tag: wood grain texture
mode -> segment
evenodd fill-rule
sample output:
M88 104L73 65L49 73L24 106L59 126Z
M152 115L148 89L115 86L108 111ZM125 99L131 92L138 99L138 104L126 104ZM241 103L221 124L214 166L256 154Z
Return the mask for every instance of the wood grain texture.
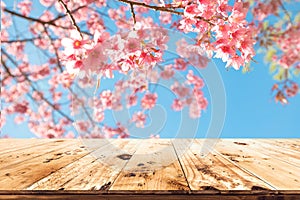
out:
M141 146L135 153L131 158L121 173L113 184L110 190L176 190L181 191L190 190L187 183L183 172L175 152L171 142L169 139L147 139L145 140L140 140Z
M258 144L249 139L247 143L245 140L241 140L237 141L234 139L222 139L215 148L218 152L233 163L235 163L243 169L256 176L268 183L274 187L278 190L299 190L300 186L300 168L283 161L282 162L282 158L278 159L275 157L262 152L265 152Z
M246 199L256 200L267 199L282 199L295 200L300 199L300 139L221 139L215 146L207 145L212 140L196 139L127 139L121 140L117 139L59 140L21 139L0 139L0 199L33 199L37 198L58 199L118 199L122 198L137 199L202 199L206 200L217 199L233 200ZM208 147L210 153L206 155L201 153L202 147Z
M299 200L299 192L295 192L286 194L270 192L266 193L258 193L254 194L236 191L229 193L225 191L223 193L222 191L217 194L207 194L203 193L193 194L170 194L170 192L157 192L153 191L149 192L137 192L136 194L120 193L122 192L111 193L107 194L100 191L57 191L54 195L52 191L40 191L20 192L16 192L4 191L2 195L0 190L0 199L38 199L51 199L55 200L62 199L66 200L71 199L77 199L118 200L122 199L138 200L142 199L149 200L180 200L184 199L195 200Z
M248 142L252 144L256 145L256 150L266 155L280 160L286 162L295 166L300 167L300 152L296 151L293 149L289 149L284 147L280 145L272 145L272 142L265 142L265 139L257 139L253 140L240 140L241 142L244 141L245 143Z
M71 163L65 167L57 171L35 183L26 189L31 190L73 190L107 190L120 172L128 160L119 156L126 155L131 155L136 151L138 144L135 140L113 140L109 142L105 141L98 146L102 146L96 150L91 154L85 156Z
M183 167L184 172L187 178L188 182L190 186L193 191L213 190L255 190L255 188L263 188L267 190L272 190L274 188L251 174L246 172L237 166L236 164L229 161L219 154L217 154L213 151L206 155L201 155L200 151L204 144L204 140L195 140L191 142L182 138L181 140L174 140L173 143ZM186 147L190 144L189 148Z
M6 153L11 152L22 149L27 149L32 147L41 145L52 142L56 141L60 141L56 139L55 140L45 139L0 139L0 155Z
M300 140L298 139L258 139L258 141L260 141L264 143L265 144L270 144L275 149L279 147L284 148L288 150L292 150L300 152Z
M48 153L48 154L54 151L62 149L66 147L67 146L73 145L77 143L77 141L73 140L68 141L62 140L57 140L55 141L49 141L48 143L41 143L38 145L33 145L30 147L20 149L6 153L2 154L0 158L0 170L6 168L6 169L10 167L31 159L36 158ZM47 148L45 148L45 144L47 145Z
M80 140L71 141L73 140L64 140L65 148L56 149L48 153L42 155L38 157L34 157L35 154L31 154L33 157L32 159L28 159L23 162L18 163L13 165L10 165L4 169L0 169L0 189L4 190L9 189L21 190L25 188L44 177L71 163L89 153L82 144ZM48 144L44 147L48 149ZM69 145L73 142L74 144Z

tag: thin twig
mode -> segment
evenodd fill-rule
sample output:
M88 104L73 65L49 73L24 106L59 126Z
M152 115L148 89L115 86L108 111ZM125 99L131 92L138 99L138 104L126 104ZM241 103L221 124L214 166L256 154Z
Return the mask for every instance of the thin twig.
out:
M35 40L43 39L43 38L39 36L40 37L30 38L19 39L11 40L4 40L3 42L3 40L0 42L5 43L9 43L24 42L31 42ZM56 40L58 38L51 38L52 40Z
M62 14L64 15L59 15L55 18L49 21L50 23L58 20L59 19L63 18L67 16L67 14ZM83 8L88 7L85 5L81 6L79 6L79 7L69 12L73 14Z
M127 0L118 0L118 1L129 4L145 7L156 11L160 11L167 12L182 16L185 14L182 12L177 11L173 10L170 8L157 6L149 5L145 3L138 2ZM198 16L194 18L199 19L206 22L211 25L215 25L212 22L202 17Z
M73 26L79 33L82 39L83 39L83 36L78 25L77 25L75 20L71 12L68 8L67 5L62 1L64 0L58 0L58 1L64 8L66 13L69 17Z
M136 19L134 10L133 3L130 3L131 13L133 18L134 24L135 26L136 22Z
M6 71L10 76L11 74L13 78L16 78L10 71L3 59L3 55L5 55L17 68L17 63L8 55L5 50L1 48L2 55L1 56L1 63L4 67ZM75 122L70 117L60 110L52 103L47 99L45 97L41 96L42 100L44 101L51 107L61 115L67 119L72 122ZM29 84L33 91L39 92L38 91L32 83L32 82L28 77L23 71L19 69L19 70L24 77L25 79Z
M281 0L278 0L278 1L280 5L283 10L283 11L287 16L291 25L293 24L292 18L291 17L288 11L283 4Z
M52 40L50 35L48 31L46 26L44 26L44 30L50 41L53 48L55 52L56 59L58 68L59 68L60 72L63 72L63 68L60 62L60 57L59 59L58 51L53 42L53 40Z
M70 27L61 26L56 24L55 24L53 20L49 21L45 21L38 19L26 16L23 15L14 11L9 10L6 8L5 7L4 11L15 16L17 16L21 18L26 19L26 20L39 23L43 25L49 25L59 28L66 29L70 29ZM80 32L83 33L87 35L92 36L92 34L88 32L82 31ZM15 24L14 22L13 24Z

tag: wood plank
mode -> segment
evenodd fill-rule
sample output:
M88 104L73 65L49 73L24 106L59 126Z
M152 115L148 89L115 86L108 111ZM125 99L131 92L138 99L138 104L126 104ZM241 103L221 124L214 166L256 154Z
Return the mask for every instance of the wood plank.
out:
M267 144L273 145L274 149L278 147L285 148L290 150L294 150L295 151L300 152L300 139L259 139L259 141L261 141Z
M6 139L6 138L4 139L0 139L0 155L5 153L12 152L17 150L30 148L35 146L39 146L50 142L59 141L59 139L10 139L12 138Z
M120 172L121 170L128 161L130 157L136 150L139 144L136 140L118 139L112 139L103 146L95 151L91 154L85 156L75 161L46 177L40 180L26 189L29 190L98 190L107 190Z
M258 188L271 190L275 189L256 177L242 170L234 164L221 156L217 154L213 151L205 156L202 156L200 152L202 148L204 143L204 139L191 140L185 139L178 139L173 141L174 146L177 153L190 187L192 191L198 191L202 192L205 190L215 191L222 190L254 190ZM187 150L187 148L190 144L190 146Z
M0 171L0 189L4 190L7 189L21 190L26 188L33 183L65 166L74 161L88 154L90 152L82 145L82 141L78 140L75 140L75 144L66 147L62 149L59 149L54 151L32 159L10 166ZM94 140L94 143L98 141L99 145L98 147L102 145L98 140Z
M112 185L109 191L122 190L131 191L150 190L177 190L177 192L183 191L188 191L189 189L188 185L181 167L171 142L169 139L145 139L141 141L140 140L141 146L131 158L125 167Z
M243 143L247 145L250 144L255 145L256 149L257 150L266 155L282 161L287 162L292 165L299 167L300 167L300 152L277 145L273 145L272 143L268 143L267 144L266 139L250 139L252 140L246 139L239 139L239 143Z
M254 194L242 192L238 192L234 191L228 194L225 194L221 192L217 194L205 194L201 193L195 194L176 194L169 192L158 193L156 192L152 193L138 192L136 194L116 193L112 193L108 194L100 191L42 191L33 192L35 191L21 192L10 192L14 195L3 194L0 190L0 199L6 199L4 200L13 199L53 199L80 199L115 200L125 199L136 200L141 200L139 199L148 200L180 200L184 199L195 200L263 200L295 200L299 199L299 191L287 194L283 193L274 194L270 192L268 193L258 193Z
M41 145L31 147L29 148L25 148L14 151L1 155L0 160L0 170L3 169L7 168L10 166L15 165L22 162L41 156L45 154L50 153L56 150L59 150L66 147L67 146L77 143L77 141L75 140L55 140L57 141L52 140L54 141L39 144Z
M260 152L259 145L251 143L244 144L241 140L231 139L222 139L214 149L221 154L226 158L237 165L255 175L276 188L278 190L300 190L300 172L299 168L286 162L280 160L270 156L264 154ZM251 141L251 139L248 140Z

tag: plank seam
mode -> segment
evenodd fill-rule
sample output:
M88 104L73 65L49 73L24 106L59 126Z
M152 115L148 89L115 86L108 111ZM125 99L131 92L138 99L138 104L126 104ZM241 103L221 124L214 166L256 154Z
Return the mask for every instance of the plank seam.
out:
M4 169L13 165L19 164L23 162L27 162L26 161L40 157L53 152L56 151L58 151L66 147L67 147L77 144L75 143L71 144L67 144L60 148L52 150L49 151L44 153L45 154L42 154L28 158L24 160L8 165L4 167L0 168L0 170Z
M88 152L87 154L83 154L81 158L80 156L77 160L76 158L73 162L71 162L68 164L64 166L63 166L55 171L54 173L66 167L79 160L89 155L93 152L101 148L103 148L109 144L107 144L103 146L91 151L86 151ZM42 180L47 178L50 174L53 174L51 173L49 174L44 177L43 177L32 184L25 189L27 190L31 190L31 188L35 183L36 185L39 181L43 181ZM75 146L77 144L71 144ZM65 182L63 185L66 184ZM94 159L97 160L97 158ZM75 176L76 177L79 175ZM46 179L45 181L47 181Z
M186 175L183 168L182 163L181 163L177 152L176 149L172 140L170 140L170 141L172 145L178 161L180 165L182 171L184 175L185 180L189 189L189 193L190 192L192 191Z
M127 165L130 160L134 155L138 149L139 147L140 145L141 147L141 143L137 144L136 148L133 152L131 157L127 160L126 161L126 162L120 170L118 174L116 176L114 180L112 180L110 185L108 189L106 190L109 191L113 191L110 189L114 184L115 182L119 177L123 171L124 169Z
M214 149L210 149L214 152L225 159L231 163L245 172L249 174L254 176L268 185L275 190L278 191L278 189L274 186L268 182L264 179L254 173L243 167L234 162L221 154L221 153Z

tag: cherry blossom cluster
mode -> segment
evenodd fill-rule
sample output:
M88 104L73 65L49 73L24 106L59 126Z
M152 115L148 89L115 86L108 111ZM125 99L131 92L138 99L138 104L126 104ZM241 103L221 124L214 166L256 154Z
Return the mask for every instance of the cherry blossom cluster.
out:
M40 5L36 6L37 1L22 0L14 4L1 2L1 90L2 106L0 127L4 126L7 120L13 119L16 123L26 122L29 128L36 136L49 138L60 137L75 137L72 127L73 122L78 131L85 133L81 137L118 137L122 138L130 136L129 124L133 124L137 127L145 127L148 121L148 111L154 108L160 96L155 91L150 89L150 84L159 84L160 80L172 81L169 88L175 96L170 107L177 111L189 109L190 117L198 118L207 107L208 102L203 91L205 85L202 79L190 67L205 68L210 58L219 58L226 64L226 68L231 67L237 70L243 67L247 68L255 55L254 48L255 44L265 49L266 60L270 63L270 68L277 82L272 89L276 101L286 104L289 98L299 94L299 82L295 79L300 73L300 48L299 44L300 18L287 10L285 6L287 3L279 0L255 1L251 3L239 0L233 2L224 0L193 0L159 1L117 0L113 1L99 0L39 0ZM178 57L167 63L164 56L168 49L170 38L162 27L177 30L191 37L192 41L179 40L176 44ZM104 124L106 111L128 109L138 107L126 125L118 122L114 125ZM101 81L118 76L119 72L127 78L115 82L114 89L108 88L96 91L94 98L90 99L83 95L86 88L100 87ZM85 115L86 120L76 120L76 115ZM276 22L268 19L278 15ZM36 11L39 6L45 7L43 11ZM184 77L184 81L178 79L178 74ZM81 90L82 94L76 94L76 90ZM159 138L154 133L151 138Z
M274 75L274 79L278 82L273 85L272 90L275 94L275 101L284 104L288 104L288 98L296 96L299 92L299 81L298 83L293 79L296 79L300 72L300 38L299 40L300 24L299 15L292 18L293 13L287 11L281 0L269 1L263 2L259 1L254 5L253 14L255 21L260 29L258 34L260 37L258 40L265 53L265 57L270 63L270 70ZM269 16L277 16L276 22L269 20Z

